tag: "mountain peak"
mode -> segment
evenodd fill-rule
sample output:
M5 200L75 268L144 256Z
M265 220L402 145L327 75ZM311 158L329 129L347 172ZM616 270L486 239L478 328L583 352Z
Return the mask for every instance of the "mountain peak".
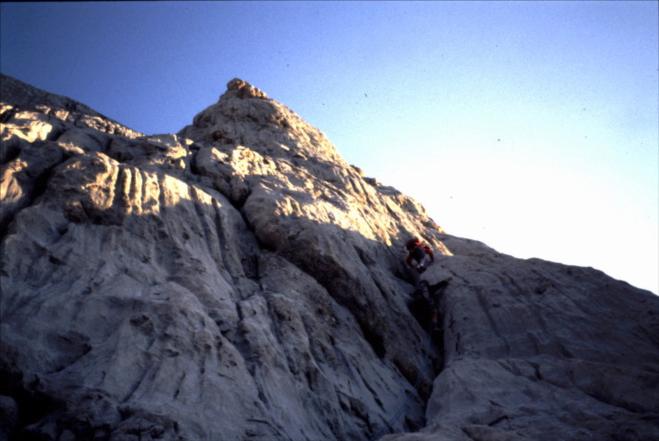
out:
M198 114L178 135L143 136L111 121L83 105L2 77L0 120L0 439L81 440L102 439L330 441L351 440L425 441L444 439L459 441L599 439L659 440L659 298L592 269L503 255L481 243L446 234L415 200L362 174L359 169L344 162L327 138L295 113L242 80L232 80L219 100ZM419 237L434 255L420 246L409 252L404 247L411 237ZM421 252L428 268L413 267L411 258Z
M179 135L198 142L209 143L221 150L231 149L238 145L247 146L263 155L272 156L296 156L300 159L312 158L321 161L345 165L343 158L337 153L336 149L322 132L308 123L286 106L267 96L265 92L238 78L234 78L227 85L227 91L220 96L219 100L202 111L193 118L193 122L179 131Z
M248 82L238 78L234 78L227 83L227 93L234 92L238 97L243 98L249 97L256 98L267 98L267 96L264 92L250 84Z

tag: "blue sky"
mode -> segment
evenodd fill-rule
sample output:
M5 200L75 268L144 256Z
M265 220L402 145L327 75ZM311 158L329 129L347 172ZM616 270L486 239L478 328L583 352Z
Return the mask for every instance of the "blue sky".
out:
M129 126L149 134L176 132L223 92L227 81L236 76L250 81L303 116L327 134L348 161L363 168L366 173L419 199L438 223L451 233L481 240L500 251L520 257L534 257L597 268L637 286L659 292L659 245L658 22L657 2L265 2L1 4L0 70L37 86L72 97Z

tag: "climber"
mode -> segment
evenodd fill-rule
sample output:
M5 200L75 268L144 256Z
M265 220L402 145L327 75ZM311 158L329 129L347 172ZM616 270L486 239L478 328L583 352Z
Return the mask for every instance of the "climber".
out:
M436 286L431 289L427 281L421 279L421 275L434 261L434 256L431 248L416 237L407 241L405 247L408 253L405 261L408 267L412 269L412 276L414 280L415 290L412 295L413 303L425 311L424 316L428 317L422 321L429 319L430 331L436 331L439 325L439 316L438 312L439 306L439 300Z
M415 237L407 241L406 246L408 253L407 257L405 261L407 265L415 270L419 274L423 273L434 260L434 256L432 250L428 245L423 243L420 239Z

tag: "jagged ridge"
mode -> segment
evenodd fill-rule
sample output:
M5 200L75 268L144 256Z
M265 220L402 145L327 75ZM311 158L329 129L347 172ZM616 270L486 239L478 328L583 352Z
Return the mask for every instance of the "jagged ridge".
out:
M47 93L2 76L0 219L2 229L2 374L5 379L0 404L7 415L17 408L20 415L5 424L12 436L52 439L279 439L284 440L375 439L392 432L420 432L390 436L386 439L588 439L594 438L651 439L657 435L659 405L652 391L659 382L659 307L656 297L592 270L533 260L523 261L502 255L479 243L446 235L415 201L366 177L344 161L325 137L290 110L242 80L231 81L225 94L176 135L145 136L126 128L73 101ZM422 236L441 254L427 275L431 285L442 288L443 336L435 343L406 306L413 288L399 251L409 235Z

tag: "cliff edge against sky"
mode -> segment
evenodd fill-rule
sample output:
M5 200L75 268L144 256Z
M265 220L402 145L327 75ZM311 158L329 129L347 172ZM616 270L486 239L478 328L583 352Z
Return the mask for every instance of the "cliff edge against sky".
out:
M325 136L287 108L242 80L231 80L225 93L177 134L145 136L67 98L45 92L2 75L0 103L0 346L0 439L79 440L365 440L408 441L599 440L634 441L659 439L659 298L595 270L503 255L477 241L454 237L442 230L416 201L366 176L343 160ZM440 298L441 333L431 336L422 316L408 307L415 285L404 264L403 244L411 236L420 236L436 250L436 262L426 275L431 288Z

